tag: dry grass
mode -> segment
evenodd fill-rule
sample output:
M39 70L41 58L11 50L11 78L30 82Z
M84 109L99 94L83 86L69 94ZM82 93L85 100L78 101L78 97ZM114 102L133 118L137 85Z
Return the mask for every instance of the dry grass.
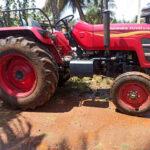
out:
M93 78L87 77L82 78L74 77L69 80L66 84L71 88L76 89L78 89L82 91L84 90L85 91L90 89L95 90L102 88L109 88L111 87L113 83L113 79L107 77L99 76L95 75Z

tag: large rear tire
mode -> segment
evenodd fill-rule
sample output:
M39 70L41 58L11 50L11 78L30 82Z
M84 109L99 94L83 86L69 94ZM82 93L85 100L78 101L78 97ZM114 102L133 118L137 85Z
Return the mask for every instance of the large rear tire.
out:
M118 110L123 113L137 116L141 116L150 111L150 76L147 75L143 73L137 72L128 72L126 73L125 73L116 78L116 80L115 80L111 90L111 95L113 102Z
M32 41L30 41L23 37L8 37L5 39L0 39L0 96L3 101L8 104L13 108L29 109L33 109L44 104L45 103L52 97L56 89L58 82L58 73L57 66L54 61L52 57L45 49L41 48L41 46Z

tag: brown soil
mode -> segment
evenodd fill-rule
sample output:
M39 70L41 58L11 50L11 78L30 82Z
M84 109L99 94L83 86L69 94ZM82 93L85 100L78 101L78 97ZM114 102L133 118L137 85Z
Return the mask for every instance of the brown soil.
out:
M48 103L44 106L33 111L23 112L10 110L10 108L8 108L1 103L0 110L0 150L32 150L36 149L41 150L150 150L150 122L149 115L142 118L130 116L122 114L116 112L113 104L109 100L109 88L113 82L111 79L104 78L100 76L95 76L93 79L89 78L80 79L76 78L72 78L64 87L58 89L53 99Z

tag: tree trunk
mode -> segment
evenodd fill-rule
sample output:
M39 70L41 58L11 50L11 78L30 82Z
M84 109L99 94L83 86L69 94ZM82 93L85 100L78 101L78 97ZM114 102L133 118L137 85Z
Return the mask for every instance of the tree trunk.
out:
M75 3L79 13L80 17L81 20L86 21L85 16L81 7L79 0L75 0Z
M53 0L55 1L50 1L50 7L52 11L54 20L54 24L59 20L60 14L59 9L57 7L57 0Z

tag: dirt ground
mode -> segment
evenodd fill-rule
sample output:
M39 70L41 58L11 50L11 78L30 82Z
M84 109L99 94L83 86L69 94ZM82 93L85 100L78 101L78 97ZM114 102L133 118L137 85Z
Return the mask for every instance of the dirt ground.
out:
M58 89L53 99L48 103L44 106L33 111L28 111L24 112L16 111L11 110L5 106L1 102L0 111L0 150L35 150L33 149L42 150L150 150L150 115L143 117L135 117L122 114L116 112L113 104L109 100L109 88L113 82L111 79L104 78L100 76L95 76L93 79L89 78L80 79L76 78L72 78L69 82L66 83L64 87Z

